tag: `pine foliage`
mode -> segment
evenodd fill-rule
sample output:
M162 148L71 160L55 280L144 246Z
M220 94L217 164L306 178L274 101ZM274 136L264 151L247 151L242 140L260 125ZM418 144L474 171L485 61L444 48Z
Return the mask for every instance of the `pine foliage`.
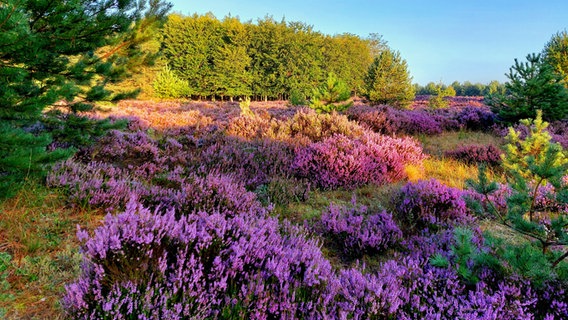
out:
M538 54L530 54L526 56L527 62L520 62L516 59L514 64L507 75L510 81L505 84L508 95L489 95L487 102L503 122L514 123L521 119L531 118L535 118L537 109L542 110L542 116L544 120L551 121L564 119L568 114L568 91L563 83L563 77L555 72L551 66L543 60L542 56Z
M523 120L522 124L529 129L529 134L525 139L521 139L518 132L511 129L507 137L508 141L502 163L511 193L506 199L506 206L505 211L495 204L495 196L499 188L497 184L488 180L483 167L481 168L478 181L468 180L467 185L485 198L485 212L507 227L513 230L520 235L532 241L534 246L540 250L541 254L525 249L521 250L526 259L512 252L519 248L511 247L503 253L503 257L513 265L522 266L527 265L544 270L542 265L546 265L550 270L554 270L568 255L566 248L568 244L568 213L565 208L567 203L568 186L564 176L568 169L568 159L565 152L560 145L550 142L551 137L545 130L548 124L542 120L542 112L537 110L537 118L533 120ZM542 197L544 187L553 190L546 195L553 198L547 200L545 205L537 204L538 197ZM478 202L477 210L484 211ZM509 261L513 258L524 261ZM539 280L544 279L539 273Z
M401 58L400 53L389 49L385 49L375 58L368 70L366 81L366 91L368 99L374 103L391 105L398 107L407 107L414 99L415 95L414 88L411 82L412 79L409 74L406 61Z
M310 107L320 113L330 113L334 111L340 112L345 110L350 107L354 102L350 99L351 93L344 81L337 78L335 74L330 73L325 82L314 90L310 102Z
M99 1L89 0L67 1L22 1L6 0L0 6L0 160L0 183L2 187L0 197L8 195L26 177L42 173L44 166L54 160L70 154L71 150L48 151L47 147L52 143L52 135L49 131L49 124L44 125L47 116L43 111L56 104L72 113L89 110L96 101L104 100L113 101L132 96L128 93L114 94L104 87L109 83L119 81L136 62L127 57L142 57L136 55L138 42L133 34L139 29L141 19L161 19L171 6L158 0L144 1ZM68 126L65 130L76 133L89 129L90 122L75 121L74 126ZM105 53L97 52L101 47L116 47ZM125 49L129 53L121 54Z

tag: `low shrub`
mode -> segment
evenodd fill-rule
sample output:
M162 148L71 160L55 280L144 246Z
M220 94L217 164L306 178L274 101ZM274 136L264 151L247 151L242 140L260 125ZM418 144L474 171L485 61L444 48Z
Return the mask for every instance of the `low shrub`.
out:
M402 237L402 233L392 218L392 215L384 211L375 214L367 212L367 208L363 206L357 206L354 202L351 207L341 206L331 204L322 214L320 223L322 235L329 237L332 239L336 246L342 247L344 253L349 257L361 257L363 254L384 251L393 245Z
M461 124L463 128L471 130L486 130L490 128L494 125L496 118L495 114L488 108L469 106L467 106L460 111L456 116L456 120Z
M82 277L68 286L62 304L69 318L79 319L92 318L141 318L164 319L211 318L244 318L255 319L278 318L314 318L324 310L331 299L326 294L328 282L334 281L329 262L324 259L316 243L306 239L302 231L291 226L281 227L275 218L259 218L252 215L244 215L231 218L215 213L202 212L177 219L173 210L163 213L151 211L131 201L124 212L116 216L107 216L102 226L91 236L81 229L78 233L84 255Z
M416 141L410 138L393 138L372 133L358 139L351 139L342 135L336 135L326 139L321 142L313 143L297 152L292 168L296 171L299 176L310 179L318 186L325 189L331 189L339 187L352 188L370 183L381 184L397 181L406 178L405 165L413 164L419 165L424 157L421 148Z
M437 230L441 227L446 227L456 223L468 221L470 217L468 213L466 203L463 197L463 192L458 189L448 187L434 179L429 180L421 180L416 183L409 183L402 187L395 199L396 211L397 218L410 230L421 230L425 228L433 230Z

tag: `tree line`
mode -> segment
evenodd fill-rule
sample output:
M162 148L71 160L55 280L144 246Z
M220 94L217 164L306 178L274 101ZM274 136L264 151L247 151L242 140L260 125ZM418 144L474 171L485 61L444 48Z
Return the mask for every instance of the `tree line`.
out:
M445 91L449 90L456 96L485 96L489 94L504 93L506 92L505 84L494 80L487 84L475 83L468 81L463 82L455 81L448 85L441 83L428 82L424 87L418 84L414 84L416 95L437 95L439 90Z
M184 16L172 13L161 31L160 38L164 66L158 73L153 89L158 97L173 98L187 97L200 99L231 99L236 97L251 96L254 100L287 99L293 94L307 97L332 74L345 83L353 95L361 95L368 92L368 72L374 61L387 51L394 55L394 64L404 64L403 77L410 80L406 65L398 53L392 51L380 36L372 34L365 38L348 33L328 35L315 31L313 27L301 22L278 21L269 16L255 22L241 22L239 18L228 16L220 20L211 14Z

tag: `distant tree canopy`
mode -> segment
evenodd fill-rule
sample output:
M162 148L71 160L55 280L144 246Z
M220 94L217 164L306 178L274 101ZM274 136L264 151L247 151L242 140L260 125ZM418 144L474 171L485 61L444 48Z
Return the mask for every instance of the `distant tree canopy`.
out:
M242 22L237 18L229 17L220 20L211 14L186 16L171 14L161 33L161 49L165 62L176 79L180 79L187 82L189 87L188 98L229 98L251 96L255 99L287 99L293 92L296 96L310 97L314 88L325 82L328 74L332 73L345 82L351 92L355 94L361 93L365 86L364 78L373 60L387 45L379 36L373 35L366 39L350 34L343 34L330 36L314 31L312 27L300 22L277 21L270 17L259 19L256 23Z
M499 93L505 93L505 85L500 83L497 81L492 81L488 84L474 83L467 81L460 83L459 81L455 81L448 85L442 84L442 85L430 82L423 86L415 84L416 95L436 95L438 92L438 90L447 90L450 86L454 90L456 96L483 96L488 94Z

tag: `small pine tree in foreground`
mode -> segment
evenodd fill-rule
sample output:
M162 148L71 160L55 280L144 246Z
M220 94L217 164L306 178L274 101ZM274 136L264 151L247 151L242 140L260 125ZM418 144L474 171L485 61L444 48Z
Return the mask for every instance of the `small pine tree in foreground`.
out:
M551 137L545 129L549 125L542 120L542 112L538 110L536 120L521 120L522 124L529 128L529 134L524 140L520 139L519 133L511 129L507 139L509 143L502 158L503 166L511 193L506 200L506 208L500 208L493 200L499 188L497 183L489 181L483 167L480 169L478 181L468 180L467 185L485 198L485 207L476 202L476 209L487 213L503 225L513 230L520 235L533 241L533 245L540 249L541 253L523 249L524 255L515 254L520 248L511 248L503 254L510 265L525 266L527 273L530 269L546 267L553 271L568 255L568 214L566 210L568 202L568 187L565 175L568 169L568 159L565 152L560 145L550 142ZM537 205L538 199L543 193L543 188L552 188L553 192L549 193L548 205ZM534 268L526 266L534 263Z

